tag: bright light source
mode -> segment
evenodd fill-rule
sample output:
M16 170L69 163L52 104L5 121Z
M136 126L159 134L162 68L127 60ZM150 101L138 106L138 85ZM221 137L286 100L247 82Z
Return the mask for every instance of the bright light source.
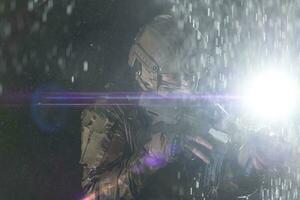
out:
M282 71L269 71L262 73L248 81L244 90L243 101L244 106L256 117L266 120L283 120L288 118L296 108L298 93L297 82L291 78L292 76Z

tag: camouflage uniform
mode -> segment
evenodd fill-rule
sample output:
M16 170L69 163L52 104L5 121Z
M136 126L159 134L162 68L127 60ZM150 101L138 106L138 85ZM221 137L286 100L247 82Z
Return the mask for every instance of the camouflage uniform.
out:
M82 150L81 163L84 167L84 174L82 184L86 196L96 199L188 199L193 197L199 199L216 198L218 188L222 181L221 173L224 168L223 163L227 150L227 145L210 139L216 145L210 158L211 162L209 165L189 157L183 156L181 152L174 154L172 147L168 146L170 144L175 144L176 132L181 132L182 130L189 131L188 128L180 128L175 124L162 122L154 113L142 108L126 109L117 106L108 108L95 108L84 111L82 115ZM201 127L201 131L208 132L207 122L202 121ZM170 136L170 131L174 137Z
M81 163L84 167L84 172L82 184L85 194L93 196L94 195L101 199L117 199L120 197L127 199L132 199L133 197L135 188L133 186L132 172L129 166L131 163L130 158L140 147L141 142L146 139L149 120L143 113L142 110L137 109L128 111L116 106L115 107L96 109L96 108L85 110L82 114L82 148ZM138 118L140 119L138 124L136 119L133 124L133 120ZM139 135L135 135L139 132Z

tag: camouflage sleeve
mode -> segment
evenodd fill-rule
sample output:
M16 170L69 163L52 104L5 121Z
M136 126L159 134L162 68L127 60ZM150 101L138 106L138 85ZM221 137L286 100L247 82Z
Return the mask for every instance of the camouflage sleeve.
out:
M92 200L100 199L109 200L122 199L126 200L135 199L139 195L145 184L148 178L149 177L156 172L158 168L154 168L145 164L146 152L134 157L128 161L126 161L120 166L114 167L113 169L107 170L102 173L96 178L96 182L90 190L86 194L87 199Z
M95 176L95 183L85 194L85 199L92 200L100 199L103 200L127 199L126 200L134 199L130 187L130 183L128 173L128 168L119 166L118 166L111 169L105 171L100 174Z
M158 133L153 135L151 140L146 144L145 143L144 149L136 153L127 160L123 160L120 164L108 169L97 175L95 175L95 183L91 189L87 193L88 199L127 199L133 199L139 195L141 190L145 184L148 178L153 174L159 169L165 166L169 161L169 151L166 146L167 142L162 133Z
M84 194L89 200L96 199L134 199L140 192L148 178L160 168L164 166L169 160L169 150L168 145L171 142L161 132L156 130L152 130L155 126L151 126L150 130L143 129L139 130L135 129L133 124L138 124L136 120L142 118L132 117L128 116L125 111L117 107L111 107L109 108L96 108L84 110L82 114L82 135L81 158L80 162L84 167L82 185L84 190ZM158 124L157 129L160 130L162 127ZM131 117L134 120L130 122Z
M82 112L81 121L82 121L81 142L81 156L80 163L84 166L83 173L82 185L84 189L90 184L89 175L94 172L96 168L113 163L121 158L123 154L124 142L125 144L123 137L117 133L113 133L112 129L115 123L109 119L105 113L105 110L87 109Z

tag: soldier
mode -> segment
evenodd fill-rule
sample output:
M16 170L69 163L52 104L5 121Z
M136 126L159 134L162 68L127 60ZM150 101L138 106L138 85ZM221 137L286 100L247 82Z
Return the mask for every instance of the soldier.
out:
M175 143L179 142L176 134L173 125L177 124L178 111L171 106L161 112L141 108L133 109L122 108L118 105L108 108L93 108L84 111L82 115L82 151L81 162L84 166L83 185L85 196L94 196L101 199L115 199L119 198L130 199L138 196L147 177L173 160L176 153ZM188 76L182 77L179 55L183 53L181 52L183 45L187 45L189 37L183 32L178 30L177 26L174 20L171 16L165 15L157 18L150 24L143 28L137 37L136 41L131 50L129 58L129 64L135 71L136 78L142 91L153 92L157 94L162 95L173 92L190 92L195 85L191 81ZM199 135L187 135L180 143L187 149L197 157L206 163L210 162L203 152L196 148L187 144L192 141L209 150L213 147ZM139 103L143 106L148 105L148 101L143 101Z
M135 72L135 76L140 90L144 92L141 96L138 108L125 108L118 105L100 108L96 107L85 110L82 114L82 153L80 162L84 167L82 185L87 200L95 199L187 199L193 197L200 199L206 199L217 198L217 191L221 183L221 173L224 168L223 164L228 150L229 135L222 131L212 128L214 124L209 116L201 115L196 128L192 127L185 108L181 109L177 104L168 104L168 106L160 106L157 102L153 107L153 102L147 98L151 93L165 98L172 94L191 93L197 89L199 82L199 78L193 68L185 63L193 56L193 51L186 51L186 47L191 46L193 42L193 31L188 27L179 28L174 18L168 15L164 15L156 18L142 29L136 38L129 55L129 64ZM253 154L248 152L238 156L244 166L250 158L255 168L259 168L261 161ZM234 163L239 163L236 158Z

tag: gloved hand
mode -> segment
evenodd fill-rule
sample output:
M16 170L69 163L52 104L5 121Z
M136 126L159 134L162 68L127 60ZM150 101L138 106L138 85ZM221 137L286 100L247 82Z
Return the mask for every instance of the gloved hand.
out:
M163 167L167 164L177 159L177 157L181 155L190 157L191 155L207 164L211 163L210 162L209 153L214 149L213 144L222 143L226 143L229 141L229 137L223 132L216 130L212 128L203 129L198 132L194 129L190 129L183 125L184 124L179 124L175 126L166 125L162 123L152 126L157 127L152 130L153 134L149 142L145 146L145 152L143 156L142 161L144 165L152 169L155 169Z
M187 153L191 153L199 159L208 164L210 161L207 155L203 151L200 147L209 151L213 149L213 146L209 142L199 135L193 134L184 133L180 135L179 134L175 134L171 132L160 132L152 135L151 141L146 145L146 149L148 149L148 155L144 161L150 165L156 165L156 160L162 164L174 161L179 154L183 152L189 154Z
M171 125L167 125L163 122L159 122L152 125L150 131L151 138L149 140L144 146L141 151L137 151L137 153L131 157L126 168L129 174L133 194L138 194L147 179L158 170L168 165L168 164L176 161L183 156L188 157L192 156L200 161L202 161L207 164L211 163L214 169L215 165L218 169L218 163L216 159L221 154L218 154L220 149L218 145L214 146L215 144L222 143L227 143L229 137L224 133L215 129L203 128L205 123L197 128L198 132L193 128L189 128L183 124Z

